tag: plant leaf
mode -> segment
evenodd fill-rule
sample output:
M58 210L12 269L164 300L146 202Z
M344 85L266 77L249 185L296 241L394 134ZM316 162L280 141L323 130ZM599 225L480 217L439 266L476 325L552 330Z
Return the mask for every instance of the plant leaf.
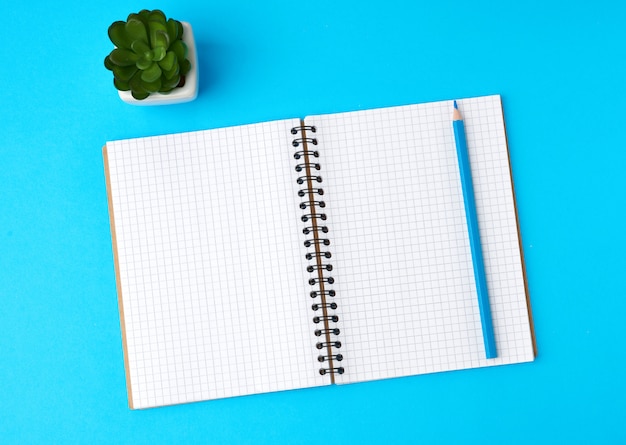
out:
M105 68L109 70L113 70L113 67L117 65L112 64L114 63L110 61L109 56L110 55L107 55L104 60L104 64Z
M164 47L158 46L153 49L151 53L152 55L152 60L156 62L162 61L163 59L166 55L166 50Z
M175 20L170 18L167 22L166 25L168 35L170 39L170 42L173 42L182 37L182 26L179 22Z
M114 78L114 84L115 88L121 91L129 91L130 89L129 83L125 81L122 81L116 78Z
M114 64L120 66L127 66L134 65L140 58L133 52L129 50L117 48L112 51L109 56L109 60Z
M132 13L128 15L127 20L128 21L132 19L138 20L142 22L147 28L147 23L149 19L149 15L150 11L145 9L143 10L142 10L138 13Z
M150 67L143 71L141 75L141 79L145 82L151 83L160 78L162 71L157 63L153 63Z
M190 70L191 68L191 64L189 60L185 59L181 64L180 72L182 76L183 75L187 74Z
M165 25L166 23L166 17L165 15L161 10L155 9L148 14L148 20L151 21L156 21L161 23Z
M128 36L132 41L139 40L143 41L148 45L148 36L145 24L138 18L128 18L130 19L126 22L125 29Z
M165 25L159 22L153 21L149 21L148 25L150 33L150 43L152 48L155 48L161 45L164 49L168 49L170 44L170 40L167 33L167 29Z
M152 82L143 82L143 88L150 93L159 92L162 86L162 83L160 78L159 78Z
M149 92L144 92L133 90L131 90L131 93L134 99L135 98L137 100L143 100L147 98L150 94Z
M132 42L131 47L132 50L139 55L144 56L148 53L150 53L151 50L149 46L146 41L140 40L136 40Z
M125 49L129 49L131 44L131 39L128 37L125 26L125 22L121 21L116 21L109 26L108 30L108 34L111 41L116 47Z
M171 70L167 71L163 73L165 79L171 79L175 76L179 75L180 71L180 67L178 63L176 62L175 61L174 65Z
M115 77L121 81L125 81L126 82L130 80L135 74L138 70L136 66L132 65L133 66L114 66L112 70Z
M180 82L180 75L176 75L170 79L167 79L163 82L162 87L162 91L165 89L172 89L176 87Z
M186 44L182 41L178 40L172 43L170 50L171 50L175 53L179 63L181 63L185 60L187 53L187 48Z
M174 66L174 63L177 63L177 59L175 53L171 51L169 51L165 56L159 63L160 67L166 72L166 78L167 76L167 72L171 71Z
M149 96L150 93L146 91L143 85L143 80L142 82L140 71L138 71L130 80L128 83L132 94L134 98L139 100L144 99Z
M145 70L149 68L153 63L153 62L149 56L142 56L136 63L136 67L141 70Z

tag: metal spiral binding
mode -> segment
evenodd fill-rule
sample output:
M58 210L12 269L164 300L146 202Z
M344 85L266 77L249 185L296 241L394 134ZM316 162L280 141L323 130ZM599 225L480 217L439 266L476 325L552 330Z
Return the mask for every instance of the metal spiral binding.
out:
M337 302L329 300L336 296L336 291L330 288L335 281L333 277L328 275L334 268L328 261L332 256L330 252L323 248L330 245L330 239L322 234L327 234L330 230L322 222L327 220L327 215L319 210L326 208L326 203L319 198L324 195L324 190L319 186L323 181L322 177L316 173L321 170L321 166L316 160L319 156L319 152L308 147L318 145L318 139L306 133L314 134L318 130L313 126L305 126L303 121L300 126L291 128L291 134L295 136L291 144L299 149L294 153L294 159L300 162L295 166L295 171L301 174L296 180L299 185L305 185L302 189L298 191L298 196L305 199L300 205L300 209L308 211L300 219L307 224L302 233L308 237L304 241L304 246L313 250L306 253L305 258L312 263L306 269L312 275L308 283L316 289L310 292L310 297L315 300L311 307L315 314L312 320L314 324L321 327L314 329L314 335L320 338L315 347L323 353L318 356L318 361L325 365L318 370L321 375L330 374L331 382L334 383L334 375L345 373L344 367L337 365L344 359L343 355L334 351L341 348L341 342L336 339L341 331L332 324L339 322L339 316L333 312L338 308Z

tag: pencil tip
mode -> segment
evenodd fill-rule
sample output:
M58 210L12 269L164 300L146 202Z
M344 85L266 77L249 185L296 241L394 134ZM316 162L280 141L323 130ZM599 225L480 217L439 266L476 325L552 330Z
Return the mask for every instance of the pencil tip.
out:
M458 109L457 102L458 101L454 100L454 108L457 109Z

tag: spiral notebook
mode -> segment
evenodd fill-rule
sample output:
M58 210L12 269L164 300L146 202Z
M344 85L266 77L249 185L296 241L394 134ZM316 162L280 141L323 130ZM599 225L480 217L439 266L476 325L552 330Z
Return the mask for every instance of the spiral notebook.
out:
M448 101L324 115L193 132L108 142L104 152L129 404L135 409L251 394L533 361L535 349L500 96L488 96L457 101L464 115L498 356L488 361L485 356L452 124L452 101Z

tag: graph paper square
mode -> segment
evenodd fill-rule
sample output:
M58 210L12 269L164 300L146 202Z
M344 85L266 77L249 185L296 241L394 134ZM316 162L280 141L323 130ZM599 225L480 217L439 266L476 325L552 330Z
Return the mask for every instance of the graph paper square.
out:
M316 127L325 188L333 256L345 373L337 377L338 384L458 369L528 361L534 357L501 102L499 95L458 101L465 122L498 355L496 359L486 360L452 124L452 101L307 117L305 122Z

